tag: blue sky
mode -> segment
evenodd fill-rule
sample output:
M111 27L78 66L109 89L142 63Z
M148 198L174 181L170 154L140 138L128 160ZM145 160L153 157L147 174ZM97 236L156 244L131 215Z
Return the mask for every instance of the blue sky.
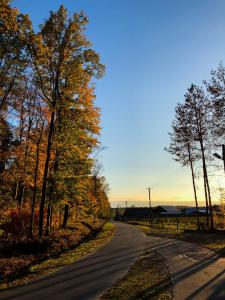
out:
M153 206L159 203L170 204L184 204L194 202L189 169L179 167L163 149L168 143L168 133L174 114L174 108L177 103L183 100L183 96L187 88L192 82L200 84L203 79L209 78L211 69L217 67L220 61L225 61L225 0L119 0L56 0L34 1L16 0L12 2L21 12L29 14L36 29L43 20L48 17L49 11L58 9L59 5L63 4L68 8L69 14L82 10L87 14L90 21L87 30L87 35L96 51L100 53L102 62L106 65L106 75L102 80L98 81L96 86L97 104L102 110L102 144L108 148L100 154L104 167L104 173L111 187L110 200L114 207L119 203L122 207L127 199L128 204L147 205L147 186L152 187L152 196ZM201 189L198 189L201 197Z

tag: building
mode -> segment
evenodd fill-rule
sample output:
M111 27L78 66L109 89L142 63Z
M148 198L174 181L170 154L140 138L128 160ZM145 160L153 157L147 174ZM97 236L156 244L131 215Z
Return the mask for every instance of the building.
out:
M195 216L197 215L197 211L196 207L189 207L191 208L187 208L184 212L184 215L187 216ZM198 210L199 216L205 216L206 214L206 208L204 207L199 207Z
M197 212L196 207L190 207L186 209L185 208L184 214L187 216L196 216L197 214ZM221 208L221 206L219 205L213 205L212 210L213 208L213 214L220 214L222 213ZM200 207L198 208L199 216L206 216L207 212L206 214L206 207ZM208 208L208 214L210 214L210 210Z
M170 206L165 205L161 206L157 206L154 210L156 215L165 216L175 216L182 215L182 212L174 206Z
M126 221L136 221L145 218L153 217L154 216L154 212L152 208L142 207L128 207L130 208L126 208L123 215L123 220Z

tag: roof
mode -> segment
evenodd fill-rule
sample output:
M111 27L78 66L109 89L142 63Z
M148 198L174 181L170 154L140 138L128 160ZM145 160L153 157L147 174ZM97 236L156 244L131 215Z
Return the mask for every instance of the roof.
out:
M181 211L174 206L161 205L156 208L160 209L160 208L166 212L179 212Z
M153 210L152 208L142 207L129 207L131 208L126 208L124 213L123 216L148 216L153 214Z
M190 207L186 209L185 208L185 213L189 213L194 211L195 213L197 211L196 207ZM198 210L199 210L199 209L198 208Z
M197 211L196 207L190 207L186 209L185 208L185 212L188 212ZM198 211L206 211L206 207L198 207Z
M160 215L179 215L183 213L180 211L170 211L168 212L161 212Z

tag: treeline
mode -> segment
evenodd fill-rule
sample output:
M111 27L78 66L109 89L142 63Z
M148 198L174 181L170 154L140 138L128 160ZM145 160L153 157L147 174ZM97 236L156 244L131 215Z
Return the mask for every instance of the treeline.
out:
M199 229L198 198L196 184L196 170L195 165L200 163L202 170L203 185L206 209L206 227L209 229L214 229L212 203L212 199L209 176L209 169L215 156L225 161L224 143L225 137L225 68L221 63L216 70L211 71L211 79L203 81L202 87L192 84L184 96L184 102L178 103L175 109L175 117L171 124L170 143L166 150L173 155L175 160L179 162L182 166L186 166L190 167L197 215L197 225ZM222 155L215 154L214 152L220 150L222 145Z
M27 234L32 238L36 233L40 237L49 233L54 224L66 227L69 215L76 220L88 218L97 219L107 217L109 212L109 204L107 196L107 185L104 178L100 174L99 169L96 165L95 152L100 145L99 141L100 129L100 111L95 105L94 78L100 78L104 72L104 66L100 63L99 56L92 48L84 33L88 21L86 16L82 13L76 13L71 17L67 17L67 11L62 5L57 12L50 12L50 16L40 27L39 32L35 32L28 16L20 13L17 9L12 7L9 0L0 0L0 206L1 210L0 225L9 220L15 213L26 220L28 230Z

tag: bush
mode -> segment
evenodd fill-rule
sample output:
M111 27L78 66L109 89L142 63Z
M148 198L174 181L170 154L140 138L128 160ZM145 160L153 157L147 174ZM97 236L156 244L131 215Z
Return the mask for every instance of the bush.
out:
M15 240L11 239L11 241L1 239L0 249L1 254L0 259L0 276L5 280L11 279L18 275L22 274L27 271L32 264L36 264L49 258L56 257L65 252L75 247L90 236L90 234L96 233L102 227L103 223L100 221L92 222L88 219L88 226L83 224L86 222L79 222L74 226L67 229L61 229L53 231L50 236L47 236L42 239L19 239ZM10 217L7 222L3 224L4 234L6 236L17 234L18 226L21 226L21 219L25 216L27 217L28 223L24 222L23 225L23 234L20 234L20 237L23 237L28 228L25 224L29 224L29 215L25 213L11 212Z
M0 230L2 230L2 238L11 239L15 241L21 240L27 236L29 232L30 224L30 211L27 209L23 210L22 212L18 209L12 209L3 213L4 217L1 217L2 220L4 220L0 225ZM36 222L38 217L36 212L35 216Z

